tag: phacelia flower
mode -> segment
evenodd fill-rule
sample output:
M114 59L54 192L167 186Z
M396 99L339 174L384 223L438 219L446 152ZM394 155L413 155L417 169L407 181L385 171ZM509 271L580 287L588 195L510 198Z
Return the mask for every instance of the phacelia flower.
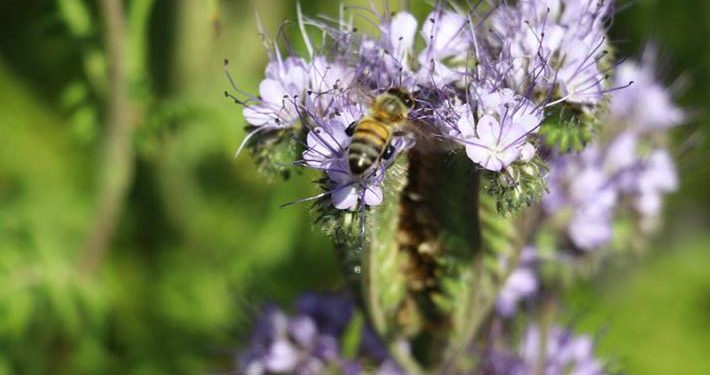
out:
M544 331L539 326L532 324L526 327L522 339L517 343L492 346L489 350L484 351L485 355L478 373L490 375L529 375L533 374L556 375L601 375L605 373L603 362L594 354L594 344L591 338L585 335L575 335L570 331L559 326L555 325Z
M510 89L504 89L500 92L486 93L479 98L478 121L474 122L474 113L469 110L460 117L457 124L460 134L458 141L464 145L469 158L487 170L500 171L520 158L528 159L534 151L527 138L531 133L535 132L541 123L543 118L542 112L538 109L526 98L516 95ZM461 107L466 111L466 106Z
M634 131L641 133L662 131L683 123L685 117L683 112L674 102L670 91L657 80L654 70L654 62L656 53L654 47L647 47L641 62L627 61L617 67L615 82L622 85L629 82L634 82L627 88L613 92L610 107L610 120L618 124L633 127Z
M287 128L294 124L299 118L297 107L298 98L305 92L308 83L309 73L308 65L303 59L296 57L288 57L284 60L279 57L275 60L270 62L266 68L266 78L259 84L259 101L253 105L246 106L243 111L246 122L258 128L270 129Z
M363 364L377 369L375 373L385 375L404 375L392 361L370 327L364 326L357 359L347 359L343 357L341 345L342 337L352 321L355 309L351 300L341 294L307 293L298 298L295 304L295 315L289 316L274 306L267 306L257 319L248 347L238 354L237 362L238 372L250 375L274 374L317 375L331 371L351 375L361 374Z
M535 248L531 246L526 246L523 250L518 261L518 265L511 273L508 277L499 294L496 303L496 309L499 315L506 317L512 317L517 311L518 305L521 301L534 295L538 291L539 283L537 273L534 264L537 256Z
M463 148L472 161L484 169L500 172L515 162L528 163L536 153L534 134L543 121L547 96L532 96L531 85L535 86L546 65L546 57L533 53L529 56L536 61L536 69L517 71L529 85L510 87L506 81L507 67L518 63L509 59L501 45L484 36L487 16L439 5L421 23L411 14L404 11L384 15L373 12L364 14L378 25L379 36L357 33L349 23L304 18L299 12L299 28L309 52L307 58L292 53L284 58L276 47L266 70L266 76L259 86L260 97L245 103L244 118L255 128L247 139L272 130L284 130L306 147L297 165L322 171L325 192L313 198L329 197L335 209L349 210L381 204L383 197L383 184L388 169L400 154L416 146L417 137L431 137L444 152ZM392 89L398 89L411 94L414 102L402 129L392 129L396 134L384 141L395 149L393 155L379 158L368 173L351 173L346 160L351 137L344 131L370 113L374 98ZM314 48L305 28L312 26L322 29L324 40L322 49ZM269 159L268 151L262 151L263 159ZM411 131L413 126L419 129L416 136ZM520 13L523 9L504 8Z
M347 158L347 152L350 142L350 138L346 133L347 126L363 115L364 108L351 106L329 120L323 121L318 121L318 125L309 130L307 137L307 147L303 154L303 162L306 166L324 171L328 180L326 186L333 204L336 208L346 210L354 210L360 201L369 206L376 206L382 202L383 196L381 185L384 179L385 168L389 165L387 160L364 175L355 175L349 168ZM392 146L394 150L391 160L410 145L407 140L396 136L392 141Z
M523 367L514 373L519 375L534 373L539 363L543 364L543 374L550 375L572 374L577 375L603 375L604 371L601 361L594 354L594 344L591 338L587 336L575 336L572 332L555 325L543 333L539 327L532 325L527 328L520 350Z
M525 87L534 82L539 93L546 93L556 88L558 89L557 99L575 104L588 105L597 105L606 91L604 87L605 74L603 64L607 42L605 21L610 12L610 1L588 0L542 0L540 1L519 1L515 6L503 5L497 8L490 17L490 31L486 39L507 61L504 65L509 67L507 78L510 88Z
M642 66L634 62L625 62L618 67L619 75L617 81L634 81L632 86L612 93L609 114L603 119L605 135L601 141L592 144L579 154L558 155L550 162L549 193L543 200L546 211L551 214L571 211L568 227L568 235L576 247L583 250L593 250L607 245L612 237L614 220L618 212L627 207L626 202L632 202L631 209L635 209L642 217L642 227L651 227L661 208L663 196L677 189L678 181L676 170L670 154L656 139L664 136L663 131L680 123L685 116L670 100L671 96L653 76L648 53ZM649 102L655 108L647 108ZM659 114L649 115L652 110Z
M472 36L469 21L466 15L451 11L438 9L428 15L423 23L421 33L426 45L417 57L420 67L418 77L422 83L429 81L438 85L452 82L465 76L466 62L471 52Z

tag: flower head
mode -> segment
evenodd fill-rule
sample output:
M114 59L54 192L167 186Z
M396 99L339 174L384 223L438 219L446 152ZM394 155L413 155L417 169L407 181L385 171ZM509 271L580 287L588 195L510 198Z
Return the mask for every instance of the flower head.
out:
M521 158L529 160L530 152L534 153L534 149L528 142L527 136L536 131L542 121L542 112L538 109L527 99L515 94L510 89L504 89L500 91L482 94L479 100L477 121L475 121L473 111L466 110L465 106L461 106L464 113L459 119L457 124L460 135L459 142L465 145L467 155L470 159L484 168L493 171L500 171Z
M526 246L523 250L518 261L518 265L511 273L508 277L499 294L496 303L496 309L499 314L504 317L512 317L517 311L519 302L534 295L537 291L539 286L538 277L534 265L537 256L535 248L531 246Z
M522 338L519 343L514 343L510 349L503 349L499 347L494 347L485 352L485 356L482 364L481 373L493 375L526 375L533 374L556 375L570 374L579 375L603 375L605 372L602 361L596 356L592 339L585 335L575 335L567 329L554 325L544 331L542 327L532 324L526 327Z
M348 107L330 120L318 121L318 125L309 130L307 137L307 147L303 154L303 162L306 166L321 170L325 173L327 180L326 186L332 202L337 209L352 210L358 207L359 202L369 206L375 206L380 204L383 198L382 185L388 161L383 161L362 175L353 173L348 164L348 150L350 143L350 138L346 133L346 127L361 118L362 107ZM410 144L399 136L392 140L393 153L392 160Z
M326 369L337 370L341 373L357 375L361 373L361 364L367 363L379 366L379 373L386 375L398 375L403 373L392 362L369 326L363 328L357 359L343 358L341 344L342 337L351 322L356 309L351 300L341 294L305 293L295 303L296 310L294 316L289 316L275 306L267 306L257 319L248 348L240 353L238 357L239 372L251 375L282 373L302 375L316 375L324 373Z
M604 371L600 360L596 358L592 339L587 336L576 336L571 332L555 325L543 333L538 326L532 325L527 328L520 350L522 360L528 370L536 369L539 363L543 363L543 373L551 375L571 374L582 375L603 375ZM515 373L522 374L529 374L523 371Z
M611 98L610 107L610 117L613 122L632 127L635 132L657 132L682 124L685 117L683 111L674 104L672 94L657 79L654 72L655 49L648 46L640 64L633 61L627 61L619 65L616 72L615 81L618 86L633 82L628 88L614 92Z
M627 207L626 202L633 202L630 208L637 211L642 219L642 227L651 227L661 209L663 196L677 189L678 182L675 167L668 151L657 140L667 128L679 124L683 117L682 113L670 100L670 94L653 77L647 54L643 66L633 62L625 62L619 66L617 81L634 80L634 85L612 93L609 114L603 119L605 124L603 140L592 144L579 154L558 155L550 162L549 193L543 200L546 211L551 214L571 211L567 229L570 239L577 248L590 251L605 246L611 241L613 232L612 227L617 213Z
M278 59L271 62L266 66L266 78L259 84L259 101L255 104L246 106L243 111L246 121L253 126L260 128L287 128L294 124L299 118L297 107L298 97L305 92L308 82L308 65L303 59L295 57L288 57L284 60Z
M603 60L607 43L605 21L610 12L610 1L588 0L545 0L541 1L520 1L514 6L504 5L497 8L490 17L490 29L487 39L503 58L506 69L506 79L511 88L524 88L533 83L536 90L543 94L559 89L556 99L579 105L597 105L606 91L604 87L605 76Z

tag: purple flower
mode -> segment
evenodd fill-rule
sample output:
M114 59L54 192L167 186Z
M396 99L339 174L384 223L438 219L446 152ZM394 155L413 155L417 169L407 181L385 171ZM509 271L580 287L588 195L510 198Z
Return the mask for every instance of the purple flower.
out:
M538 368L541 362L544 375L561 375L565 374L576 375L603 375L604 371L601 362L595 357L593 342L588 336L574 336L572 332L556 326L552 327L543 334L538 326L533 325L528 327L522 342L520 353L526 369L515 373L522 375L526 375Z
M418 23L416 19L412 14L403 11L395 14L381 27L382 41L385 50L392 55L398 65L402 67L404 70L411 71L410 63L408 62L413 50Z
M635 202L636 209L643 215L647 217L655 217L661 211L663 195L677 190L678 186L678 178L675 166L670 155L666 150L659 149L652 152L642 169L638 174L637 194Z
M354 105L347 94L354 83L355 75L355 71L340 61L330 61L324 56L317 55L313 57L312 63L309 68L309 84L307 94L305 101L306 110L314 116L327 117L339 112L344 106Z
M295 57L288 57L283 60L279 58L269 63L266 68L266 78L259 84L259 102L253 105L246 106L243 111L244 116L247 122L255 127L272 129L287 128L293 125L299 118L297 107L298 96L302 95L308 85L308 68L305 60Z
M500 375L529 375L533 374L556 375L601 375L605 373L602 362L595 356L593 340L586 335L576 336L569 330L556 326L552 326L543 333L538 325L528 325L521 340L510 349L506 349L500 345L491 345L488 350L483 351L483 358L479 371L475 374Z
M588 146L582 153L556 156L550 163L549 192L543 202L547 212L553 215L568 215L567 233L576 247L585 250L596 249L608 244L612 237L612 226L615 215L622 209L634 209L641 215L641 229L651 229L661 209L663 196L677 189L678 180L674 164L669 154L657 140L663 137L663 131L683 120L683 114L671 101L671 96L653 77L650 58L655 54L646 52L643 65L627 62L619 66L617 83L633 79L634 85L612 93L609 115L602 119L605 126L602 140ZM624 204L631 201L632 205Z
M425 48L420 52L417 58L421 68L418 73L419 80L424 84L431 82L437 85L446 84L463 77L472 44L472 37L468 19L465 15L452 11L438 9L428 15L422 26L421 34L426 44Z
M573 243L579 248L585 250L592 250L607 244L611 238L612 230L612 220L618 194L616 185L614 181L615 171L604 171L604 155L596 146L590 146L578 155L568 155L559 157L551 163L548 180L550 193L543 198L543 204L547 212L551 214L568 212L572 214L568 226L568 233Z
M496 303L496 309L499 314L504 317L511 317L516 313L519 302L532 296L538 291L538 279L536 271L533 267L533 263L537 257L535 248L531 246L526 246L523 250L518 261L518 265L508 277L506 281L498 295Z
M507 69L506 79L511 88L522 88L534 83L536 91L545 93L558 86L557 100L576 104L597 105L605 92L603 85L605 75L600 66L600 61L605 56L606 40L604 21L609 15L611 1L587 0L562 1L556 0L521 1L514 7L505 5L497 8L490 17L490 31L487 37L488 42L504 57L502 66Z
M654 72L655 49L651 46L646 49L641 64L631 61L627 61L619 65L616 72L615 81L617 85L624 85L630 82L634 82L628 87L613 93L610 104L610 116L612 121L631 128L638 132L661 131L680 124L684 121L685 116L682 110L675 105L671 94L656 78Z
M352 210L358 207L358 202L362 201L366 205L373 206L381 204L383 195L381 187L384 177L384 165L377 166L370 172L364 175L355 175L350 171L347 160L347 151L351 139L344 133L347 126L361 116L354 116L350 110L346 110L332 120L323 121L320 125L310 130L307 136L307 148L303 154L303 161L307 166L324 171L329 181L327 194L329 194L333 204L337 209Z
M483 94L479 100L479 119L474 124L474 116L472 110L466 110L466 106L461 106L462 110L466 111L459 119L457 124L461 137L457 140L465 146L467 155L470 159L484 168L493 171L500 171L522 157L529 160L532 146L527 143L527 136L536 131L542 121L542 112L534 107L528 99L515 95L511 90L503 89L502 91Z
M298 297L295 303L296 310L300 315L304 315L312 318L316 324L319 331L335 336L341 335L346 328L352 318L355 308L353 302L346 296L340 293L325 293L307 292Z
M327 369L336 370L340 373L355 375L360 374L364 364L377 368L376 374L389 375L405 375L390 358L369 326L363 328L358 356L355 360L342 357L340 342L353 317L355 307L350 299L341 294L306 293L296 300L296 314L291 318L275 307L265 308L256 323L248 348L238 356L239 373L254 375L277 373L281 374L312 375L322 374Z

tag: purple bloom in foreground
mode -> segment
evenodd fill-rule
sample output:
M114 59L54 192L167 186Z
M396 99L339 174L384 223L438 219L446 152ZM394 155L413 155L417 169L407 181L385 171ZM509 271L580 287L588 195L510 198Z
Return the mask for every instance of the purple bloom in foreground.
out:
M340 294L305 293L296 302L296 312L292 317L272 306L264 309L256 322L248 348L239 354L237 364L240 372L249 375L277 374L317 375L333 371L344 374L355 375L362 373L363 364L376 368L375 374L388 375L404 375L391 360L370 327L363 327L362 338L358 351L358 359L344 359L340 348L342 336L351 322L355 309L351 300Z
M543 375L603 375L604 371L601 363L594 353L594 345L592 339L586 335L576 336L571 332L558 326L551 327L543 336L539 327L533 325L527 328L520 351L522 360L525 365L525 370L515 372L514 374L526 375L534 373L539 363L543 364Z
M476 374L497 375L601 375L605 373L602 363L596 356L594 352L594 344L591 338L585 335L576 336L571 331L554 325L545 332L541 332L541 328L536 325L528 325L520 342L514 349L506 349L496 346L485 352L481 368Z

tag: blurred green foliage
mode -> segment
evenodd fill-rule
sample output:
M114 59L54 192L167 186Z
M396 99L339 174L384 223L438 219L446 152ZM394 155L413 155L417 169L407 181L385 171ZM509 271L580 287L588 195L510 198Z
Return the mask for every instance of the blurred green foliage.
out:
M97 4L84 0L11 0L0 3L0 139L4 140L0 153L0 374L54 373L59 374L106 373L169 374L224 371L231 367L233 352L248 332L248 320L265 300L288 302L302 290L332 290L344 285L332 249L320 233L311 229L307 206L278 209L279 204L314 194L313 174L295 172L286 184L260 176L248 157L231 158L244 134L241 110L221 94L228 87L221 68L225 57L239 86L255 93L267 59L256 31L255 9L259 9L266 30L276 34L282 19L295 19L294 0L126 1L126 65L135 134L135 171L112 244L96 273L85 272L80 266L96 206L109 89L103 22ZM611 271L603 282L585 284L570 294L571 314L582 312L582 328L593 330L605 322L611 329L601 342L605 352L617 355L632 373L699 373L710 366L699 349L710 346L710 321L707 316L710 285L702 266L708 263L708 237L689 240L708 223L710 165L705 162L710 146L698 125L708 121L703 104L710 102L710 51L704 45L710 32L710 4L700 0L673 2L643 0L623 5L612 30L624 54L638 55L645 40L656 40L668 62L662 73L668 79L685 75L689 84L681 98L697 114L692 124L676 132L683 187L670 205L670 229L664 233L662 244L635 274L621 275L630 264ZM305 14L335 13L336 2L303 0ZM427 8L416 3L416 13L422 17ZM295 35L294 27L286 26L285 33Z

